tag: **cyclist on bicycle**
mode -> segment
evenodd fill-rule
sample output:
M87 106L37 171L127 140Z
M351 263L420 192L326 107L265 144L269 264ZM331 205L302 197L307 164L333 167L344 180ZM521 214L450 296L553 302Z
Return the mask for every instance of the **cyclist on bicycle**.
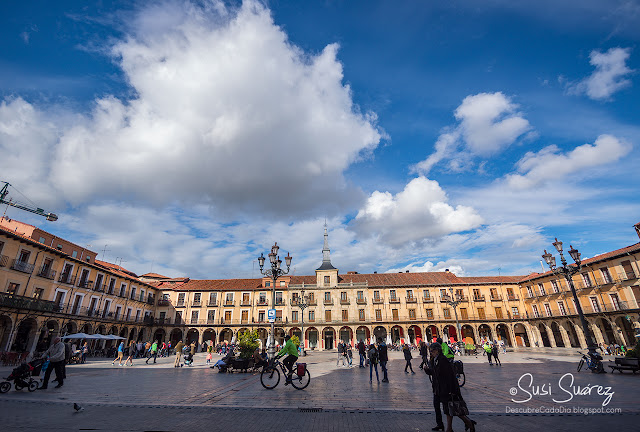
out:
M284 346L278 354L279 357L283 356L288 353L288 356L284 359L282 363L288 370L288 374L286 378L285 385L287 385L291 382L293 371L293 365L298 358L298 349L291 340L290 335L285 335L284 339L286 342Z

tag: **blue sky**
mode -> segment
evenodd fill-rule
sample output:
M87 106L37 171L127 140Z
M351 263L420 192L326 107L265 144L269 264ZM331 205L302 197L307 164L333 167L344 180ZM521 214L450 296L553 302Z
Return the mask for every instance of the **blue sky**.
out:
M640 203L637 197L640 126L638 122L640 5L633 1L541 1L534 7L525 2L503 1L403 2L348 1L176 2L21 2L1 5L0 99L0 180L8 181L40 207L60 214L59 222L49 223L12 208L6 213L100 252L107 245L106 260L124 259L123 265L134 271L207 278L257 277L255 258L275 241L294 256L294 272L310 275L321 261L323 223L327 220L334 265L342 271L431 271L449 268L461 275L522 274L540 270L540 255L556 236L582 250L584 258L637 242L632 225L640 220Z

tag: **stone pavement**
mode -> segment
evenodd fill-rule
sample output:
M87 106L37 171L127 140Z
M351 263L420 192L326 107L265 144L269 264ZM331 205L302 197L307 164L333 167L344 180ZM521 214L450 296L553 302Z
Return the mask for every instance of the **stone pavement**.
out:
M112 366L109 360L95 360L85 365L69 365L64 388L32 392L12 390L0 396L0 416L3 426L24 430L139 430L176 431L195 426L199 428L215 425L214 429L243 430L430 430L435 423L432 407L432 395L428 378L418 367L419 359L412 360L416 375L405 374L402 353L393 352L389 363L390 383L369 382L369 369L336 367L336 353L313 353L305 358L312 376L310 387L302 391L280 385L274 390L266 390L260 385L259 374L220 374L204 365L204 355L198 354L193 367L172 368L173 359L158 359L157 365L147 365L138 360L133 368ZM640 409L637 404L640 375L576 373L575 368L578 358L574 350L546 352L542 350L525 350L502 355L503 367L489 366L483 356L464 358L467 383L462 390L473 417L483 426L480 430L536 430L545 425L551 430L600 430L605 424L627 425L630 430L638 430ZM573 414L577 410L615 410L616 414ZM86 408L83 412L75 413L72 408L74 401ZM569 395L563 388L573 393L591 390L589 395ZM0 376L7 376L7 368L1 368ZM463 430L460 420L454 430ZM514 412L528 409L527 415ZM603 409L608 394L613 395ZM519 382L521 375L531 373Z

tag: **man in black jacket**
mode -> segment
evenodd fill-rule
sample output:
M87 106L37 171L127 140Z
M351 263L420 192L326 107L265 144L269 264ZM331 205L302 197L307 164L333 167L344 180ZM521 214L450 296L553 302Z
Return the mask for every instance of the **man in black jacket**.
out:
M362 339L360 341L357 346L359 354L360 359L360 363L359 368L365 368L364 364L366 356L366 347Z
M386 367L388 360L388 349L383 339L378 337L378 346L379 360L383 373L383 378L382 382L388 383L387 367Z

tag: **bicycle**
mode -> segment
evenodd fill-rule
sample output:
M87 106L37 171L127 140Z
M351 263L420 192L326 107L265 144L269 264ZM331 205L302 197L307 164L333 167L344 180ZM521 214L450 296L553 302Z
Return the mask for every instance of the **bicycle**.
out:
M262 386L267 389L273 389L280 383L280 371L281 369L286 378L288 371L279 359L283 356L277 356L271 360L262 370L260 378ZM293 368L291 383L293 387L299 390L302 390L308 386L310 382L310 373L306 367L306 363L296 363Z
M591 370L592 373L606 373L604 366L602 362L602 358L598 353L593 354L589 353L585 354L578 351L578 352L582 357L579 362L577 369L578 372L580 372L586 362L587 369Z

